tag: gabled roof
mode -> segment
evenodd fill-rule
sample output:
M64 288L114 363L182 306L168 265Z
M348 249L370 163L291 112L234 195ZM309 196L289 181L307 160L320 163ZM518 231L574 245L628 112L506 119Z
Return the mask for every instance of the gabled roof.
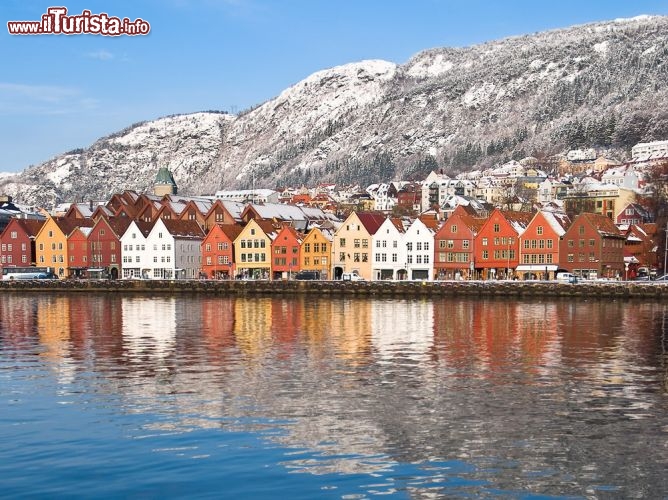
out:
M617 237L622 238L624 237L619 229L609 217L600 214L588 213L581 213L576 219L576 220L581 217L587 220L602 237Z
M123 235L129 226L132 220L127 217L112 217L108 219L105 219L108 225L115 235L119 238Z
M500 212L503 216L518 234L521 235L527 227L533 218L535 214L528 212L506 211L500 210Z
M19 225L24 233L29 237L35 237L39 232L46 220L40 219L13 219L15 223Z
M230 241L234 241L239 235L242 231L244 227L239 224L221 224L217 225L223 233L227 236Z
M358 218L367 231L370 235L374 235L385 220L386 216L380 212L375 212L369 211L367 212L357 212L356 214Z
M272 220L260 219L254 219L254 221L267 236L273 241L276 237L278 233L279 228L277 228L276 224Z
M204 237L204 233L202 229L196 221L192 220L162 219L162 221L169 232L173 237L186 238L201 239Z
M571 221L567 214L560 212L545 211L547 212L540 212L548 223L554 232L560 237L564 235L571 224Z
M76 229L82 227L91 227L94 225L95 221L91 219L80 219L74 218L54 217L53 220L60 230L64 235L68 236Z
M133 222L137 228L143 236L145 238L147 238L154 226L157 221L156 220L150 221L137 220L133 220L123 234L125 234Z
M284 224L282 228L278 229L277 230L277 235L284 231L286 231L290 233L299 243L300 244L303 242L304 238L304 234L300 232L299 232L294 228L289 225Z

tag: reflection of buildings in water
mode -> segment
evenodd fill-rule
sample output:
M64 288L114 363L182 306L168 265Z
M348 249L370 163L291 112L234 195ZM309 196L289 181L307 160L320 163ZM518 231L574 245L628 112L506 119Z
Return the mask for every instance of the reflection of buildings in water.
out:
M27 297L13 294L3 294L0 301L0 334L3 346L11 346L15 348L28 347L36 339L38 310L37 302Z
M41 344L46 348L41 354L44 356L51 358L61 359L69 354L69 341L71 333L70 327L71 323L70 318L70 300L68 297L44 296L37 299L37 330Z
M236 300L234 304L234 323L233 330L237 343L238 348L250 358L261 356L269 350L272 344L272 340L271 336L272 328L271 299L262 297L262 298Z
M322 324L330 323L332 346L335 350L334 355L338 358L345 359L352 365L367 364L370 347L372 316L371 300L365 299L354 299L346 298L336 302L337 303L332 315L320 319Z
M558 359L558 342L557 333L558 325L557 310L554 303L542 303L522 302L514 300L478 300L446 299L434 303L434 335L436 352L454 367L468 367L473 370L490 370L501 373L511 366L524 365L532 369L551 360Z
M137 361L145 359L158 359L167 357L174 350L176 334L176 299L172 297L159 299L130 297L123 299L122 306L122 332L124 348L129 355L137 358Z
M424 361L428 357L434 341L433 333L434 325L433 301L420 301L372 302L372 308L371 337L374 351L381 359L404 358L416 361Z

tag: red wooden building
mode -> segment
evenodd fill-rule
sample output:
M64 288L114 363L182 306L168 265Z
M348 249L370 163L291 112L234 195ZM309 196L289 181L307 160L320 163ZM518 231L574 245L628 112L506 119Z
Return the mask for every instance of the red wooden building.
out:
M474 211L460 204L435 234L434 265L434 271L436 279L475 279L474 246L475 238L487 219L476 217Z
M289 279L292 275L300 270L300 248L305 236L298 232L291 226L286 224L279 231L272 243L272 267L273 279Z
M234 254L234 240L238 237L244 227L238 224L219 224L212 227L202 242L202 260L201 269L203 277L214 279L229 279L236 275L236 266Z
M526 212L504 211L497 208L493 211L476 236L474 245L475 265L476 272L481 274L482 279L512 279L515 275L514 270L519 264L519 237L526 228L533 217L532 213Z
M36 261L35 242L35 237L45 222L45 220L12 218L6 228L0 235L0 267L23 267L35 265Z
M624 249L625 237L610 218L604 215L589 213L580 213L574 220L561 241L560 256L560 267L565 269L578 276L585 278L594 278L603 277L612 278L623 277L625 272L624 263Z
M516 269L516 273L520 279L555 279L559 266L559 255L561 239L571 224L570 218L564 213L556 212L541 211L536 213L525 230L520 236L520 263Z

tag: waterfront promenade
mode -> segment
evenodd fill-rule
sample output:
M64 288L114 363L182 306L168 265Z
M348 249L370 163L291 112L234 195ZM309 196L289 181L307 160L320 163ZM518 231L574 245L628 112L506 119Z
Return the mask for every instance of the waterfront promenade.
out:
M263 281L175 280L18 280L14 281L0 281L0 293L17 292L37 292L82 293L100 292L138 294L204 294L238 296L253 295L304 295L302 294L381 297L476 296L503 297L578 297L591 299L623 298L660 299L668 298L668 284L647 282L607 281L581 281L575 284L552 281L436 281L432 282L406 281L353 282L343 281Z

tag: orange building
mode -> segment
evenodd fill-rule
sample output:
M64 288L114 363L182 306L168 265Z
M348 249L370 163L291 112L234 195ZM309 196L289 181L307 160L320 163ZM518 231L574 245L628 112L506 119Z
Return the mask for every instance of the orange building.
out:
M77 227L93 227L94 221L90 219L84 219L53 217L47 219L35 238L36 248L36 257L37 265L41 267L51 267L55 269L55 274L62 278L66 278L70 276L69 265L68 238Z
M533 217L533 213L525 212L503 211L497 208L491 214L480 230L474 242L475 267L477 271L482 271L482 279L511 279L514 275L514 270L519 264L519 237Z
M292 227L286 224L279 231L272 243L272 267L273 279L290 279L293 273L299 271L300 258L299 257L301 245L304 237Z
M320 279L329 279L329 274L330 270L333 232L316 227L310 230L304 239L301 246L300 265L301 270L314 271L320 272Z
M201 271L205 277L215 279L229 279L235 276L236 272L236 265L234 255L234 241L243 230L243 226L236 224L220 224L212 227L202 242L202 264Z

